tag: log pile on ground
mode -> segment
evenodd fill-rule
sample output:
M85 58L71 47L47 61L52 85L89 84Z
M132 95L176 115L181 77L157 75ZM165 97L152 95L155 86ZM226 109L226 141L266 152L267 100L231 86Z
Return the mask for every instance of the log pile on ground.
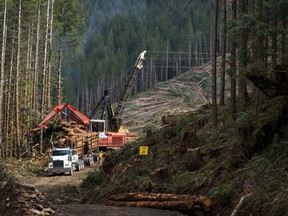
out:
M45 195L40 192L32 185L22 185L11 182L6 181L2 181L0 184L0 190L1 196L6 198L1 201L0 208L0 215L58 215L55 209L53 210L51 203L47 202Z
M198 212L197 215L205 215L205 213L209 212L212 205L212 200L208 197L202 196L188 195L168 194L146 193L124 193L122 194L117 194L110 197L105 203L106 205L117 206L141 207L145 207L170 210L187 211L194 213Z

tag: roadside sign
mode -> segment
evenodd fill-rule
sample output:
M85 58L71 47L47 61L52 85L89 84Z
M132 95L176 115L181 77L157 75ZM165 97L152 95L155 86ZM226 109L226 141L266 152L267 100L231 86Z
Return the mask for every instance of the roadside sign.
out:
M148 155L148 148L150 147L146 146L140 146L139 149L139 155Z

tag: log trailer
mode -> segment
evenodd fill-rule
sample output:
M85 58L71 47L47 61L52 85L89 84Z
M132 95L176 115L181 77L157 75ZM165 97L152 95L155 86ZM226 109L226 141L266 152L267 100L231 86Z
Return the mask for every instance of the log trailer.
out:
M113 108L108 95L108 90L105 90L103 95L92 112L89 118L91 119L95 117L96 112L101 108L101 112L100 119L105 119L105 112L107 109L108 119L108 130L112 132L128 132L127 130L123 128L123 121L121 113L123 108L124 104L131 94L133 88L136 80L138 71L142 69L143 67L143 62L145 58L146 51L142 51L144 52L141 52L136 61L134 65L133 70L126 84L123 95L121 97L120 101L119 101L115 110L115 112Z

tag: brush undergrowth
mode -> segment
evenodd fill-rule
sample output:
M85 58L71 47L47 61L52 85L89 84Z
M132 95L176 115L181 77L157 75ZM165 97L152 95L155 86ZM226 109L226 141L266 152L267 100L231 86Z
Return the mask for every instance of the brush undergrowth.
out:
M243 111L239 110L235 122L229 117L228 107L219 108L219 125L218 129L213 129L210 118L211 114L209 107L198 113L190 113L174 116L172 126L157 131L153 130L152 137L127 145L119 150L108 153L103 165L103 169L89 174L82 186L87 192L83 202L96 203L102 202L113 194L127 192L147 192L206 195L214 199L214 211L223 214L231 214L240 199L244 195L243 188L243 183L248 181L251 186L251 195L246 198L237 215L284 215L288 211L288 207L284 204L288 197L287 171L282 167L288 164L288 149L287 140L288 134L286 130L288 121L281 118L287 118L287 98L280 98L260 104L256 107L251 105ZM197 130L196 134L199 140L199 146L201 151L202 165L198 170L192 171L187 170L187 162L188 152L183 150L181 144L185 131ZM168 176L161 179L155 177L154 172L159 168L168 169ZM267 138L269 142L258 145L260 141L265 143L265 126L270 125L274 139ZM143 156L138 155L140 145L148 145L150 154Z

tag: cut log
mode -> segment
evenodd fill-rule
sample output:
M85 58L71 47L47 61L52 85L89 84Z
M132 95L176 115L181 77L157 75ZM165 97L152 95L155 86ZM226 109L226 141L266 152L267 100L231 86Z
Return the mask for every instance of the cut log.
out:
M105 203L106 205L121 206L129 206L146 207L162 209L187 210L196 209L200 209L203 211L209 211L212 205L212 201L209 197L201 196L187 195L167 194L145 193L122 193L124 194L119 194L111 196Z
M156 201L114 201L110 200L106 202L106 205L116 206L120 206L139 207L144 207L162 209L180 209L190 209L193 207L193 203L191 203L183 201L166 201L162 202Z

